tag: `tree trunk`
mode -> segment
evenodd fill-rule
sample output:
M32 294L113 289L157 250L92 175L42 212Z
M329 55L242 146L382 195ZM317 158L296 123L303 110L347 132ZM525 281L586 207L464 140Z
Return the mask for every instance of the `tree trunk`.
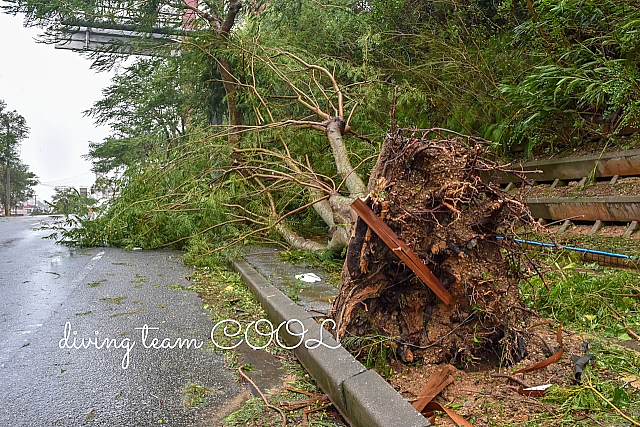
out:
M11 193L10 188L11 190L10 175L10 168L8 162L5 167L5 201L4 205L5 209L5 216L11 216Z
M228 138L230 146L235 147L239 146L241 125L243 125L242 113L237 104L237 84L232 73L230 61L225 58L219 58L218 61L223 84L225 91L228 108L229 122L229 136Z
M352 167L348 156L348 152L344 143L343 136L345 128L345 124L344 120L338 117L333 117L327 124L326 134L330 144L339 176L345 180L345 184L348 190L353 197L359 197L363 196L366 190L364 183L357 173Z
M307 239L299 235L292 230L285 224L281 222L282 223L277 224L275 228L278 233L293 247L299 249L311 251L326 249L326 245Z
M524 357L523 338L515 328L527 313L512 308L521 305L518 288L518 276L511 267L517 259L517 251L510 251L511 260L502 256L501 248L510 244L510 239L496 239L500 230L522 212L522 205L494 186L483 182L479 177L478 166L482 162L476 149L467 147L459 140L429 141L397 137L386 140L369 180L367 204L420 258L452 295L449 306L442 302L395 254L362 219L356 220L354 234L349 243L339 291L333 307L339 338L372 334L392 337L397 346L399 356L407 363L420 356L432 362L455 361L465 364L481 359L498 360L503 353L507 360L516 361Z

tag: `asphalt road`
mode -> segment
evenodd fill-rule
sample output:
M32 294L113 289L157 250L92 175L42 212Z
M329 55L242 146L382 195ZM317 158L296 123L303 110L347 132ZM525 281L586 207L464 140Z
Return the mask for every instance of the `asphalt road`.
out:
M234 379L232 373L225 365L224 356L207 349L212 323L196 294L187 290L189 272L173 252L139 251L128 252L113 248L71 249L41 238L49 232L36 230L39 220L32 217L2 218L0 222L0 426L143 426L160 425L183 426L218 425L221 413L238 404L246 394ZM189 382L209 388L213 395L205 405L193 408L183 403Z

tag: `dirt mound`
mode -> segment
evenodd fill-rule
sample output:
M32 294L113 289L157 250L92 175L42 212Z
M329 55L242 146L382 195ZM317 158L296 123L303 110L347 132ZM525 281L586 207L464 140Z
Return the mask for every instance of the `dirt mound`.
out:
M378 162L371 175L366 203L419 257L451 294L451 302L447 306L409 269L361 218L357 220L349 246L338 297L333 304L339 337L375 335L391 338L402 361L411 362L418 357L433 363L454 360L466 365L478 362L518 361L526 357L527 339L523 326L529 314L521 305L518 288L522 260L519 247L505 237L505 231L512 229L518 220L533 222L523 204L494 185L482 181L480 174L497 168L495 164L481 157L481 147L463 139L406 138L399 135L384 142Z

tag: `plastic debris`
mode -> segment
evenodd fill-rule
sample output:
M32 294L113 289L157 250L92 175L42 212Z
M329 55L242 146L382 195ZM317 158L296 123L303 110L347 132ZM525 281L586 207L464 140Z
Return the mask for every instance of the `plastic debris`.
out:
M309 283L320 282L322 279L314 273L303 273L305 274L300 274L295 276L296 279L301 281L304 282Z
M583 356L579 358L576 354L571 356L571 360L574 364L574 372L575 380L579 383L581 382L581 378L584 367L587 363L593 360L594 355L588 353Z
M531 397L541 397L545 396L546 392L546 390L552 386L554 384L547 384L543 385L526 388L521 387L516 391L520 394Z

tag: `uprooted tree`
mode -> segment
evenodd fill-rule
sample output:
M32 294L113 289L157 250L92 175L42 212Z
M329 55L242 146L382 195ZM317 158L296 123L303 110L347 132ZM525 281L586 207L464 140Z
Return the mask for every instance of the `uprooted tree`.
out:
M468 143L474 139L426 139L429 132L414 132L408 137L399 134L386 140L370 177L366 203L419 257L451 294L449 305L439 299L394 252L400 250L386 245L362 219L357 220L348 248L339 291L333 311L339 337L376 335L390 338L397 347L397 353L404 362L411 362L419 356L435 362L455 360L467 364L481 359L515 361L522 359L526 351L527 336L522 327L528 313L521 305L518 287L524 260L512 238L517 222L534 223L525 206L498 187L482 179L500 168L494 163L482 158L480 145Z
M98 167L132 169L122 182L124 195L104 230L93 242L150 248L175 243L179 249L192 244L208 254L232 241L238 243L257 236L311 249L327 246L337 250L346 243L351 221L345 205L360 192L348 187L355 174L332 162L325 135L299 129L305 126L323 130L337 129L356 171L364 178L372 165L358 163L378 150L391 108L400 126L441 126L494 141L494 149L558 147L634 129L640 117L636 61L640 38L632 31L639 12L626 1L566 1L560 9L554 1L524 2L488 2L484 0L430 2L385 0L371 2L299 0L248 1L244 0L174 1L5 0L0 11L25 14L25 24L42 26L46 32L45 41L60 42L82 27L126 29L139 34L162 33L166 38L142 37L135 46L125 48L120 44L92 55L100 69L114 65L114 57L138 52L158 54L159 60L129 68L119 81L121 91L112 92L94 110L116 130L106 142L92 145L90 156ZM303 233L323 220L331 231L326 245L304 238ZM244 181L237 186L237 173L214 189L210 184L223 168L236 170ZM368 150L357 146L361 141L348 136L349 125L374 140ZM234 153L236 164L225 164L230 147L246 151ZM340 110L335 82L345 99ZM357 113L349 120L357 100ZM213 193L222 189L228 197ZM292 52L300 61L282 51Z
M292 246L308 249L328 248L339 251L347 244L351 222L349 203L364 192L365 185L351 164L352 149L346 147L345 136L351 132L349 120L357 103L342 89L355 81L335 74L337 69L312 63L310 53L296 49L296 55L271 46L271 36L261 36L260 23L271 18L261 16L266 6L260 2L224 1L202 2L123 2L119 4L100 0L95 3L17 0L5 7L10 13L26 12L26 23L46 28L45 42L62 42L81 27L128 28L143 36L160 28L165 36L159 44L155 38L141 37L125 47L119 40L97 52L86 52L98 68L110 68L118 57L141 53L158 55L154 60L139 59L105 91L106 98L89 111L100 123L112 125L113 135L102 143L92 144L90 156L102 173L112 168L130 170L124 180L137 197L117 206L121 210L94 240L96 244L136 245L147 248L199 239L217 240L215 249L253 237L276 233ZM328 227L330 237L325 244L304 238L291 227L293 217L311 206ZM308 154L309 141L322 139L330 147ZM230 186L243 187L236 197L227 191L227 197L212 194ZM224 215L205 215L212 203L224 209ZM254 227L229 234L222 230L231 225ZM283 127L296 128L283 137ZM135 211L128 220L122 210ZM181 56L171 56L170 51L180 50ZM260 206L253 205L251 198L260 200ZM201 170L191 170L190 165L198 165ZM167 175L175 171L175 180Z

